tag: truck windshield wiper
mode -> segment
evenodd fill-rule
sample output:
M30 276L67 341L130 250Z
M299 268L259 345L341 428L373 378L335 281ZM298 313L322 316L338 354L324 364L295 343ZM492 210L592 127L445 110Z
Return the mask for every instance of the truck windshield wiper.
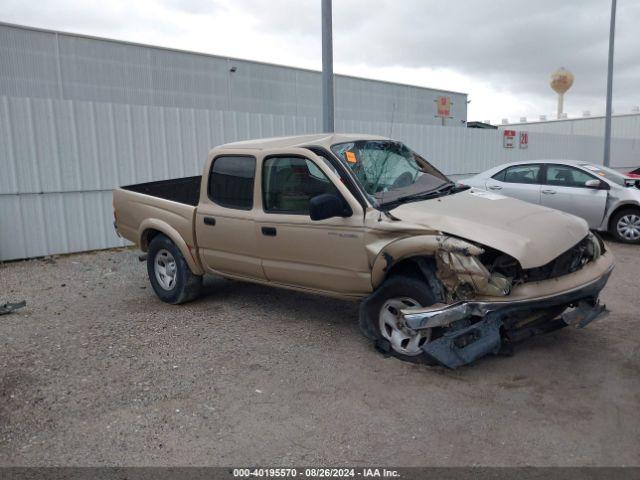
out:
M419 200L439 196L445 194L450 193L452 189L457 185L453 182L449 182L436 189L425 192L418 193L402 196L397 198L394 202L403 203L408 201Z

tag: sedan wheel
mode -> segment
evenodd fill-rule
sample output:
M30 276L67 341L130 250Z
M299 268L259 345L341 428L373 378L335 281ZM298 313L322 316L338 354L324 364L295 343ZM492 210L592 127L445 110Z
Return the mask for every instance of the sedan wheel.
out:
M412 334L407 333L407 329L403 329L403 325L400 311L403 309L419 307L422 306L418 302L410 298L391 298L384 303L380 311L379 318L379 324L380 332L384 338L388 340L394 351L400 354L408 356L416 356L423 353L421 347L431 339L431 329L421 330Z
M616 224L616 229L619 236L630 242L637 242L640 238L640 214L636 213L626 213L619 218Z

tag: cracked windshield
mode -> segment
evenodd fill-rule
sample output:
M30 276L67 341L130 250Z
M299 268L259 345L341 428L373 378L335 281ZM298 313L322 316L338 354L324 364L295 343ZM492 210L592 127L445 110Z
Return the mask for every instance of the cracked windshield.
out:
M351 170L357 178L373 203L377 206L391 203L400 202L427 194L451 183L448 178L416 153L400 142L388 141L358 141L333 145L332 150Z

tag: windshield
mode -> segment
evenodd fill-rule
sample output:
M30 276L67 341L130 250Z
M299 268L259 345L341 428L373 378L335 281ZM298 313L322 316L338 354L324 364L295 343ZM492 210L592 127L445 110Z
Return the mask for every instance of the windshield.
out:
M597 175L603 177L612 182L618 185L622 186L626 186L634 183L630 178L610 168L599 165L587 164L581 164L580 166Z
M331 148L333 152L355 175L372 202L377 206L398 200L403 197L425 193L435 190L442 186L450 183L448 178L416 153L400 142L379 140L369 141L362 141L335 144Z

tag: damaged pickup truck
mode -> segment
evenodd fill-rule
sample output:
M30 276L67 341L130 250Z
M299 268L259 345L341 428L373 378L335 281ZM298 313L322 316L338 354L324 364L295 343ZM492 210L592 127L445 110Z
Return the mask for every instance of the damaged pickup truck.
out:
M360 135L322 134L247 141L222 145L210 151L202 176L127 186L114 190L114 213L117 232L147 253L148 276L155 292L164 301L176 305L196 298L200 292L204 273L345 299L361 300L359 321L362 331L382 351L408 361L434 363L456 368L533 335L572 325L581 328L607 312L597 299L613 268L613 257L599 237L590 232L585 221L575 216L454 183L418 154L399 142L380 137Z

